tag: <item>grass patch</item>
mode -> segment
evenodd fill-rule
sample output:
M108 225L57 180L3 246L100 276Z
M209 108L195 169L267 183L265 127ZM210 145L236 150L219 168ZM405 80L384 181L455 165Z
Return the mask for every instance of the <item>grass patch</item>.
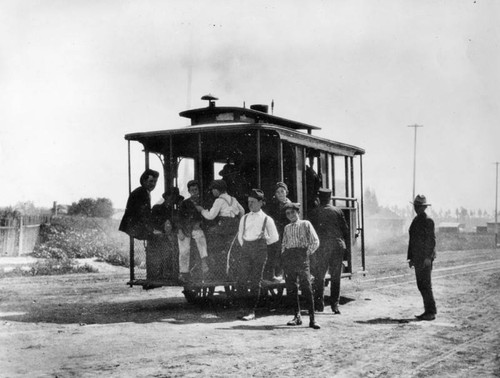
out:
M97 273L98 269L88 264L79 265L77 262L72 259L58 259L52 258L42 260L28 266L20 267L15 267L14 269L5 271L0 271L0 278L22 276L40 276L55 275L81 273Z

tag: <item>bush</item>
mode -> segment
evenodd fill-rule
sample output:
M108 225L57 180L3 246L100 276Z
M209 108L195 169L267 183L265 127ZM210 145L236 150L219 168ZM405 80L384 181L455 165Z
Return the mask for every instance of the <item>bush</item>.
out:
M106 258L109 256L123 254L121 252L120 243L117 243L111 238L100 228L80 227L76 228L71 226L71 222L67 219L63 222L58 222L54 219L51 225L41 225L39 241L35 247L32 255L33 257L53 259L76 258L93 258L91 257Z
M124 255L118 253L114 254L111 254L101 260L115 266L120 266L129 267L130 265L130 260L128 255Z

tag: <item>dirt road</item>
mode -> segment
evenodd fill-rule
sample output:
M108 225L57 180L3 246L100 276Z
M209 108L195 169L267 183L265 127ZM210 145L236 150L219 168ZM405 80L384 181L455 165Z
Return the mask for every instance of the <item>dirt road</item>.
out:
M260 310L257 321L245 322L237 320L238 309L219 306L200 308L186 303L178 288L164 288L147 291L126 287L127 271L114 269L114 272L60 276L7 278L0 279L0 377L171 377L198 376L221 377L286 377L290 376L349 377L500 377L500 257L496 251L441 252L434 271L434 286L439 314L434 322L415 322L414 315L422 311L421 298L416 288L413 272L404 267L404 256L380 256L367 264L374 268L368 276L342 281L342 315L333 315L329 309L317 317L323 329L314 331L306 326L294 328L284 325L292 317L285 311Z

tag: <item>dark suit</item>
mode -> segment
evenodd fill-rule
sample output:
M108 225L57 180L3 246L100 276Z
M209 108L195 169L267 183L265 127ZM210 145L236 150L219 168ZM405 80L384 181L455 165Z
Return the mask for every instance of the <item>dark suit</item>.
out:
M125 213L118 229L137 239L144 240L148 238L153 232L153 226L151 214L151 210L150 195L146 188L141 186L131 192L127 202Z
M435 247L436 243L434 221L427 217L426 213L424 212L414 218L409 229L409 244L407 257L414 265L416 274L417 286L423 298L425 313L431 314L435 315L437 311L435 301L433 296L431 280L432 262L436 256ZM431 262L430 266L425 266L424 261L429 258Z
M318 234L320 241L320 245L317 251L312 257L312 273L314 277L314 296L316 309L320 311L324 308L324 281L327 270L330 270L331 280L331 302L332 310L337 310L340 297L340 287L343 257L346 249L346 245L345 240L349 239L349 231L342 210L329 204L322 204L311 213L310 220Z

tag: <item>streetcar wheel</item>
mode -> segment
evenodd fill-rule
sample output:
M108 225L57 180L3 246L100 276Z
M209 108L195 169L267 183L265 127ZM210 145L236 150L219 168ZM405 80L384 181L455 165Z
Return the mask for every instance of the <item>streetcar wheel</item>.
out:
M192 289L184 288L183 293L187 302L191 304L195 303L198 298L200 298L201 294L201 291L198 289Z

